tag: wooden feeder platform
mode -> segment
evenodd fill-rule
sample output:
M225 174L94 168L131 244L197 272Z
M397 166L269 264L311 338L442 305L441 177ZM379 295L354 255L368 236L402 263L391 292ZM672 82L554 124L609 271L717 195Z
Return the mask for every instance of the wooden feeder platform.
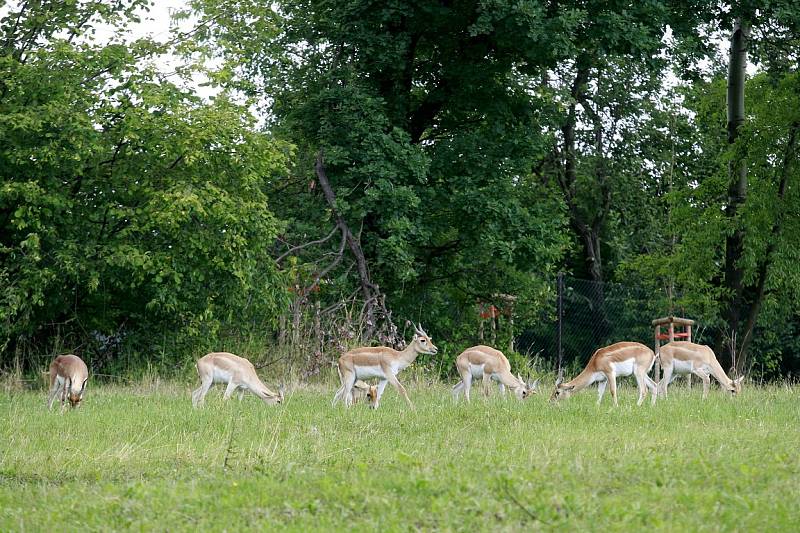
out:
M654 328L655 352L658 354L662 339L671 342L678 340L684 340L690 342L692 341L692 328L695 324L695 320L671 316L660 318L651 321ZM655 381L660 381L660 362L657 360L655 371ZM664 327L668 328L666 332L661 332ZM689 381L689 386L691 386L691 381Z

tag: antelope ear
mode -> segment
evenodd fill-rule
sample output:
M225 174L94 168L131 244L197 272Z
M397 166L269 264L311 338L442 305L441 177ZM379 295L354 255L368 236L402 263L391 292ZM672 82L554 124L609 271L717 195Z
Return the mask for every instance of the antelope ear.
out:
M574 389L575 387L575 385L566 386L566 385L564 386L560 386L561 390L570 391Z
M360 390L367 390L371 387L368 384L361 380L357 380L354 384L354 388L356 388Z
M281 401L282 403L284 400L285 392L285 388L284 384L281 384L279 387L278 394Z
M524 379L522 377L520 373L518 373L517 376L518 381L523 384L525 384L526 383Z
M534 391L538 390L539 381L541 380L537 379L533 381L528 383L528 386L529 390Z
M745 376L741 376L733 381L734 383L738 385L739 384L744 380Z

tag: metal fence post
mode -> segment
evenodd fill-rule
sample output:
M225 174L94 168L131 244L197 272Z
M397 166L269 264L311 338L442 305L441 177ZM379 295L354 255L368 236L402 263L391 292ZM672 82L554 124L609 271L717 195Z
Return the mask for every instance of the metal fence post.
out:
M558 316L557 321L557 339L558 375L557 380L563 380L563 357L562 334L563 310L563 290L564 286L563 273L559 272L557 276L557 312Z

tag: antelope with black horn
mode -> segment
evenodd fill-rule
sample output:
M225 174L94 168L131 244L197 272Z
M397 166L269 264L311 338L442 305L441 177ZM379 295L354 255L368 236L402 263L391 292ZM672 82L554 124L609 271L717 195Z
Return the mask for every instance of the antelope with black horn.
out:
M377 393L374 408L379 407L381 398L387 383L391 383L398 391L412 409L414 408L405 388L396 377L398 373L413 363L419 354L436 354L439 350L433 343L431 337L419 326L412 323L415 333L409 345L403 350L399 351L389 347L362 347L349 350L339 358L338 365L341 386L334 395L333 404L342 399L347 407L352 405L352 390L357 380L361 379L378 378Z

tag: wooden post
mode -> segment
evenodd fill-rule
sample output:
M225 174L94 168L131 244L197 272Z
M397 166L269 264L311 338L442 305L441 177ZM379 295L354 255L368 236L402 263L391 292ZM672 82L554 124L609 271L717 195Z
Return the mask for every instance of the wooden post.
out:
M654 350L657 355L659 353L660 345L660 337L659 339L660 331L660 325L655 325L654 330ZM656 361L654 375L654 379L657 384L660 380L661 368L660 362L660 358L657 358Z
M563 273L559 272L557 276L557 311L558 315L557 330L557 338L558 380L563 380L563 353L562 338L563 326L562 322L563 316L563 290L564 286L563 277Z
M299 344L300 336L301 308L301 301L298 296L292 304L292 350L296 350Z
M319 351L321 352L324 345L324 341L321 329L321 305L319 301L316 301L315 304L314 327L314 332L316 339L316 343Z
M687 340L688 342L692 342L692 326L690 325L686 325ZM688 374L687 375L687 387L690 391L692 387L692 374L690 373Z
M692 341L692 328L694 321L689 319L669 316L663 318L659 318L652 321L654 328L654 344L656 353L660 352L661 338L662 334L661 327L665 325L668 329L667 342L673 342L677 335L679 339L685 339L690 342ZM654 379L659 382L661 378L661 366L659 359L655 366L655 374ZM691 374L687 374L688 387L691 388ZM675 326L682 328L684 332L675 333Z
M513 312L513 308L509 315L509 352L514 352L514 329Z
M286 342L286 315L282 313L279 317L279 330L278 341L280 346L284 346Z

